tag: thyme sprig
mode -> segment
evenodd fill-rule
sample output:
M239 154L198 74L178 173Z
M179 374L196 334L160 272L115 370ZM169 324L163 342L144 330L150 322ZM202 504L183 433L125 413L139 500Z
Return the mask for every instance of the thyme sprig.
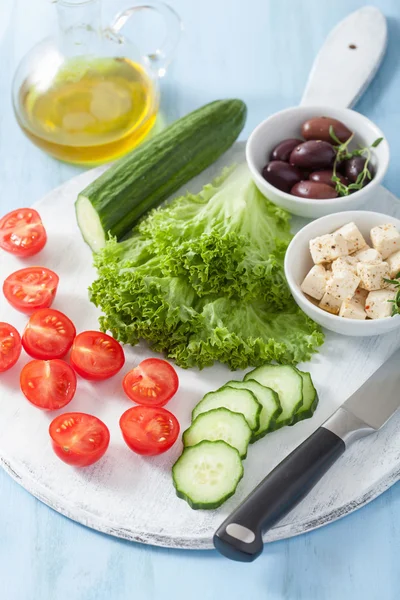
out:
M329 127L329 133L334 142L336 142L336 155L333 167L333 172L332 181L335 182L335 188L339 195L340 196L348 196L352 191L356 191L361 189L367 179L372 180L372 175L368 166L371 156L370 148L375 148L380 144L383 139L382 137L375 140L370 146L365 147L359 146L357 149L350 151L349 146L354 137L353 133L346 142L341 142L336 135L332 125ZM344 160L347 160L357 156L365 156L366 160L363 169L359 174L355 183L351 183L348 185L343 184L337 174L337 165Z
M393 304L392 311L392 316L394 316L398 314L400 314L400 272L397 274L394 279L390 279L384 278L384 280L386 283L395 285L398 288L394 299L387 301Z

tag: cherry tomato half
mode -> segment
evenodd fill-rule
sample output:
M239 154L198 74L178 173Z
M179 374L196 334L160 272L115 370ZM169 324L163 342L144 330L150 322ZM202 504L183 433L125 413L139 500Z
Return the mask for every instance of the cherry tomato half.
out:
M123 350L120 344L115 339L104 333L97 331L86 331L77 335L73 344L70 357L71 363L76 372L84 378L91 380L103 380L113 376L121 369L125 362L125 358Z
M64 407L71 401L75 394L77 382L76 374L70 365L63 361L58 359L50 360L35 360L31 361L24 366L20 374L20 386L23 393L29 402L42 409L49 410L57 410Z
M30 317L22 336L22 344L26 352L34 358L46 360L65 357L72 344L76 333L75 328L71 320L65 315L59 311L49 308L45 308L37 311Z
M17 362L21 353L21 338L17 330L11 325L4 322L0 322L0 373L8 370Z
M178 390L179 382L178 376L175 370L167 361L156 358L150 358L144 360L136 367L127 373L123 380L123 388L127 396L136 403L148 406L164 406Z
M139 454L148 456L157 455L165 452L172 447L178 436L180 428L179 424L175 416L166 409L160 407L136 406L126 411L120 418L120 426L124 440L131 450Z
M76 412L71 412L57 416L50 424L49 431L54 451L58 457L66 463L73 466L82 467L91 465L98 461L105 453L109 445L110 435L108 428L101 420L92 415Z
M22 312L30 314L41 308L46 308L50 307L53 301L57 290L59 279L56 273L44 267L27 267L13 273L6 278L3 285L3 293L9 303L16 309Z
M46 232L41 220L40 216L36 210L29 208L22 208L10 212L0 219L0 247L9 252L19 257L29 257L39 252L45 246L47 239Z

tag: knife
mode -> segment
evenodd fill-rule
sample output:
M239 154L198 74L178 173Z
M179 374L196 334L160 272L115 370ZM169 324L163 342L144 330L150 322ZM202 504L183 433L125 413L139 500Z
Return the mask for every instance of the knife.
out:
M394 353L342 406L309 437L280 463L250 494L222 524L214 535L213 541L216 549L227 558L244 562L251 562L259 556L263 549L262 534L269 530L305 497L333 464L353 442L367 435L377 432L392 416L400 406L400 350Z

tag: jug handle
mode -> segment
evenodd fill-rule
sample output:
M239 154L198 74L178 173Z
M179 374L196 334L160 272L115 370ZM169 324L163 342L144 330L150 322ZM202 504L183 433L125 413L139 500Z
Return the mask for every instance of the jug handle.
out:
M108 28L112 33L118 35L129 19L136 13L147 10L153 10L159 13L164 20L166 28L166 36L162 45L153 52L147 55L147 57L154 68L159 77L163 77L166 73L166 69L172 58L180 38L181 32L183 28L182 22L179 16L172 7L165 3L157 0L145 0L145 4L136 4L121 12L116 15Z

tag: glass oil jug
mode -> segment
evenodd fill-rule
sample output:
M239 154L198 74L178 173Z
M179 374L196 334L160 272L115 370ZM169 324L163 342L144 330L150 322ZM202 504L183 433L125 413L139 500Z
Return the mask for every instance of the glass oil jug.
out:
M94 165L113 160L123 155L143 140L155 124L159 103L158 79L163 76L180 35L181 25L179 18L172 8L162 2L145 0L145 5L135 5L118 14L107 28L103 29L101 23L101 0L56 0L58 15L58 37L44 39L26 55L18 67L13 83L13 106L18 123L32 142L56 158L81 165ZM138 11L158 10L165 22L166 36L163 47L144 57L121 32L125 24Z

